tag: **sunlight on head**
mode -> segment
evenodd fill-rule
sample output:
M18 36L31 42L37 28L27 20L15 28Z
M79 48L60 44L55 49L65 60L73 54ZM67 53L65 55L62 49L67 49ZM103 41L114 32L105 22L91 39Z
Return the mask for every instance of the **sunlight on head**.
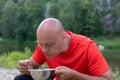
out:
M41 30L49 30L47 31L51 30L56 31L60 30L61 27L62 29L62 24L61 23L58 19L52 18L46 18L48 19L43 20L38 27L37 32L39 32Z

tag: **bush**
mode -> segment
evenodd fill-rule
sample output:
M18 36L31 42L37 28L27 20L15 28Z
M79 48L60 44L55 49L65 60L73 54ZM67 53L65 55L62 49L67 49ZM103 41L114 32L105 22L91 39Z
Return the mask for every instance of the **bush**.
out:
M6 53L0 56L0 64L1 62L0 66L2 67L9 68L13 68L17 67L17 62L20 60L27 59L31 57L31 53L30 49L27 48L26 47L24 52L14 51L6 54Z
M116 80L120 80L120 75L119 77L120 73L119 71L115 71L114 73L113 71L113 75L115 79Z

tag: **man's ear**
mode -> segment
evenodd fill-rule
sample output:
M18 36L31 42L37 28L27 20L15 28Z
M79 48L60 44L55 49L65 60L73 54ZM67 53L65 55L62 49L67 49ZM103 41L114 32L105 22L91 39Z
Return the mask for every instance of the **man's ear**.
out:
M63 37L63 39L65 39L67 34L65 33L67 32L64 32Z

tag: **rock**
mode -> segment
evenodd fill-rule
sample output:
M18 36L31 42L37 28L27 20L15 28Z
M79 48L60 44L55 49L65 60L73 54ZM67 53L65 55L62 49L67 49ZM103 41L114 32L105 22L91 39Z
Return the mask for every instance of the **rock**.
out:
M102 45L98 45L99 50L102 51L106 48Z

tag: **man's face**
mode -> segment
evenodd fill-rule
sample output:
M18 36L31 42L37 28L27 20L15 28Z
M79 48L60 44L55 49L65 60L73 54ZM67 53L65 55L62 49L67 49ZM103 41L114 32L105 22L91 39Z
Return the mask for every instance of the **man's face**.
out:
M37 39L39 44L40 44L42 50L45 54L47 57L52 58L54 57L61 52L61 48L63 43L63 39L60 35L59 37L59 33L58 35L56 34L50 35L52 34L41 34L41 36L39 35L37 35Z

